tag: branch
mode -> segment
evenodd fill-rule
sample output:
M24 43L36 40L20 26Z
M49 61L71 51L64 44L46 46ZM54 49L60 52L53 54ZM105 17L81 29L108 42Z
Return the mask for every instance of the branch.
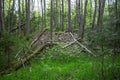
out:
M77 41L81 38L77 39L76 40L71 32L70 31L70 34L74 40L73 42L69 43L69 44L64 46L63 48L65 48L73 44L73 43L77 42L77 44L83 48L89 53L93 55L95 57L97 56L93 53L91 53L93 52L89 50L89 49L79 42Z
M19 29L19 26L17 26L17 27L9 31L12 32L16 30ZM21 29L26 23L24 23L20 25Z
M78 40L80 40L80 38L76 40L75 40L64 46L62 47L65 48L73 44Z
M40 35L35 39L34 39L30 45L30 49L31 48L33 44L37 42L40 38L47 30L46 28L41 34L40 32Z
M12 32L16 30L19 29L19 28L18 24L17 27L9 31ZM19 26L22 28L26 23L26 22L22 24ZM29 20L31 21L35 18L34 17Z

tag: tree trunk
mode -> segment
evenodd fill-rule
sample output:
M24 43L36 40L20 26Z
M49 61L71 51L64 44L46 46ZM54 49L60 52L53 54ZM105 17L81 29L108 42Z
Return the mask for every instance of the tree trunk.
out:
M80 0L76 0L76 6L77 10L76 8L77 12L77 18L78 26L80 27L81 18L80 9Z
M15 0L13 0L12 4L12 8L9 10L12 10L8 12L10 12L9 15L10 13L9 22L9 33L11 31L13 26L14 20L13 16L14 18L14 12L15 4ZM11 6L10 4L9 7ZM18 5L19 5L19 4L18 3Z
M44 0L44 28L46 28L46 0Z
M41 7L42 11L41 9L42 14L41 18L42 16L41 20L42 19L41 21L42 27L41 27L43 31L44 26L43 25L44 20L43 22L43 0L41 0Z
M1 31L5 32L5 28L4 19L4 0L0 0L0 23L1 29L0 33Z
M78 36L79 38L83 39L84 32L84 28L86 23L86 18L87 6L88 0L85 0L84 10L84 14L83 19L81 19L82 22L81 23Z
M21 10L20 1L22 0L18 0L18 5L19 9L18 10L19 20L18 24L19 30L18 28L19 32L18 30L19 36L21 36Z
M53 0L51 0L51 5L50 18L50 36L52 42L52 38L53 28Z
M93 30L95 25L96 17L97 5L97 0L94 0L95 4L95 8L93 17L92 26L92 30Z
M26 26L26 36L28 39L28 35L30 34L30 0L26 0L26 23L27 21Z
M64 31L64 0L62 0L62 31Z
M99 11L98 16L97 27L98 25L98 30L99 32L102 28L101 29L102 25L102 22L104 11L105 4L105 0L99 0Z
M72 32L71 19L71 0L68 0L68 32Z

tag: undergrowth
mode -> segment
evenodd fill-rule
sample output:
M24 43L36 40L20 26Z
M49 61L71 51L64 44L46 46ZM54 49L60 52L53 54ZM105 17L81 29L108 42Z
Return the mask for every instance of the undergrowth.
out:
M27 41L25 37L21 37L21 38L16 35L7 33L5 33L1 36L3 37L0 37L0 46L1 44L0 49L0 71L1 71L7 68L12 65L12 63L15 59L16 53L19 51L20 47L24 47L24 46L29 44L30 42L31 41Z
M30 61L25 64L25 67L23 67L17 71L12 72L9 74L5 74L7 75L0 76L0 80L103 80L102 71L102 67L104 71L103 71L105 79L108 80L119 80L120 78L120 59L120 55L118 56L116 56L114 65L114 71L113 71L112 62L112 55L105 55L104 58L104 62L102 65L102 58L94 57L92 56L88 53L82 52L81 48L77 46L74 45L62 50L61 46L55 46L51 48L48 47L36 57L35 57ZM115 76L113 78L113 72L114 72Z

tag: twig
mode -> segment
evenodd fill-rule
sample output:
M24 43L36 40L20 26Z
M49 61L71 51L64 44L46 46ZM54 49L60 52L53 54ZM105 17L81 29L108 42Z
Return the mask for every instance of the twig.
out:
M15 57L16 59L17 57L23 49L23 46L18 52Z

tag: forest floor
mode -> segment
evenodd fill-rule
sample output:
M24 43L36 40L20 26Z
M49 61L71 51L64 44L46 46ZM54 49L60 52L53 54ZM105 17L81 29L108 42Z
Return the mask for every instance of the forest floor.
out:
M74 44L68 47L64 48L62 47L74 40L71 40L70 36L67 35L69 34L65 34L64 33L65 37L61 37L57 38L57 42L59 40L62 42L57 45L51 47L47 47L35 57L33 58L25 64L25 66L16 71L14 71L9 74L2 75L0 76L0 80L89 80L104 80L102 79L109 80L119 80L120 78L120 59L120 55L119 55L114 58L114 62L115 67L112 63L113 59L112 54L110 55L108 55L96 57L90 56L92 55L88 53L83 51L83 49L78 46L79 45ZM46 34L43 35L47 37L41 38L42 40L42 42L49 39L47 38L50 36L46 36ZM64 34L60 34L59 36L63 35ZM113 67L114 67L114 71L113 72ZM65 41L67 40L68 42ZM70 42L69 40L70 38Z

